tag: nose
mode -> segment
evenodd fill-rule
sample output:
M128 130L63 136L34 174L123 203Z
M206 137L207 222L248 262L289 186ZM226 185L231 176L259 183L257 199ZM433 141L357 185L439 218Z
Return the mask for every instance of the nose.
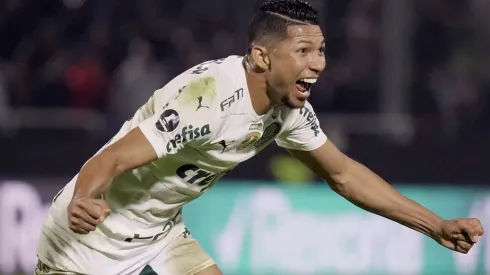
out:
M326 65L326 60L324 56L318 56L316 57L311 59L309 66L309 69L317 74L319 74L325 69Z

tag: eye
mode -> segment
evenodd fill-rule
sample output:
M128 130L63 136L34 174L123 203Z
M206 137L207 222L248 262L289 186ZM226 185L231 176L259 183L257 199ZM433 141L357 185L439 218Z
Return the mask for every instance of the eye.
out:
M297 51L300 53L305 53L309 50L306 48L302 48Z
M325 47L321 47L318 51L320 51L318 52L322 54L325 53Z

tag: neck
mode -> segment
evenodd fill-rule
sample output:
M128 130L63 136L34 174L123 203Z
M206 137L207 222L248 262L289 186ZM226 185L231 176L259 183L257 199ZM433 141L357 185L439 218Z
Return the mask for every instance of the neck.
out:
M249 56L245 56L243 60L243 65L246 72L246 78L251 100L252 106L254 110L257 115L263 115L273 108L274 104L270 98L267 89L267 83L265 77L264 72L257 72L254 68L253 64L250 64Z

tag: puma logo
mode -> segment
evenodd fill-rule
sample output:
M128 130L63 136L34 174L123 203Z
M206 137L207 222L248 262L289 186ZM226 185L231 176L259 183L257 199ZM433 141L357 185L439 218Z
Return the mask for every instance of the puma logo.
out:
M201 108L208 108L209 110L209 106L202 105L203 96L202 98L202 96L198 96L197 98L198 102L198 107L197 105L196 111L197 111Z
M220 144L223 148L222 147L222 152L220 153L224 153L224 152L229 145L235 141L232 141L227 144L226 145L226 141L225 140L221 140L218 144Z

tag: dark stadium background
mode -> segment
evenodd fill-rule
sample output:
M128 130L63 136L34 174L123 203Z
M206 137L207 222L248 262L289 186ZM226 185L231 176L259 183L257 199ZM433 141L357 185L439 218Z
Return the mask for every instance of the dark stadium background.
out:
M328 68L314 88L311 101L327 136L352 157L362 162L395 185L423 201L425 193L430 194L444 216L468 215L477 201L485 201L489 188L490 121L490 0L311 0L310 4L320 9L327 42ZM246 47L246 27L254 8L254 1L212 0L98 0L1 0L0 8L0 187L24 183L34 188L45 205L51 197L81 166L155 90L186 69L204 61L234 54L244 54ZM215 196L235 193L235 188L249 192L269 187L281 192L294 186L298 191L285 196L292 201L309 201L307 194L322 184L277 146L273 145L262 153L231 172L216 190ZM424 252L422 274L455 274L457 263L449 263L427 254L449 253L429 243ZM13 256L13 246L4 242L21 243L25 235L5 237L0 243L0 271L23 270L23 261ZM251 267L242 259L238 268L230 267L227 274L274 274L301 274L295 269L287 270L274 266L268 271ZM460 274L489 274L490 244L479 250L474 268L459 269ZM0 236L23 218L18 217L8 223L0 212ZM399 274L368 266L358 274ZM320 268L307 274L337 274L334 269ZM360 213L339 201L329 207ZM194 233L207 232L204 224L196 223ZM0 192L0 204L4 212L11 203L2 202ZM480 206L481 218L490 213ZM334 197L326 187L327 198ZM315 212L315 207L301 211Z

